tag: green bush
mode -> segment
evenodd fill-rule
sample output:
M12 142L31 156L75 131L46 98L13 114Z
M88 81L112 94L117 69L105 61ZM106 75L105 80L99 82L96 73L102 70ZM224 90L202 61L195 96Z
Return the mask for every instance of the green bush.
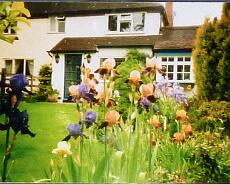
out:
M194 100L194 101L190 103L192 104L188 112L189 116L194 124L194 127L199 130L204 131L209 131L207 130L213 131L216 129L221 128L219 129L224 128L224 132L228 134L230 133L230 102L223 101L217 102L219 101L200 101Z
M130 72L134 70L137 70L141 72L143 69L142 65L143 66L146 60L147 55L144 53L140 52L137 50L130 50L127 54L125 61L120 64L117 68L118 73L120 74L119 78L115 79L115 89L118 90L119 90L120 96L118 103L119 105L117 110L123 113L124 117L123 115L124 120L127 116L128 112L128 108L126 108L130 106L129 95L130 90L131 92L131 88L129 84L125 85L125 81L129 78Z
M50 64L44 64L46 65L42 65L40 70L39 73L39 87L38 85L39 90L37 94L32 98L34 98L33 101L47 101L47 98L49 90L52 88L51 85L51 81L52 69Z

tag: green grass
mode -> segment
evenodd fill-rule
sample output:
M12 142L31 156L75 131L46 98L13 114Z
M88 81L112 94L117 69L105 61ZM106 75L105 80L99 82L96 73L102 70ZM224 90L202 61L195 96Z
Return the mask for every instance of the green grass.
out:
M19 133L16 140L10 160L9 165L13 164L10 171L7 181L11 181L18 182L22 181L26 182L30 182L38 180L44 178L44 169L50 166L50 160L54 155L51 153L53 148L55 148L57 143L67 135L66 126L72 122L76 122L79 117L77 113L75 104L42 103L26 103L22 102L20 106L20 110L27 110L29 114L29 124L31 131L36 132L36 137L32 138L28 135L22 135ZM5 146L5 138L6 132L0 131L0 156L1 162L0 169L0 173L2 176L2 162L4 154ZM0 120L3 121L5 117L1 116Z

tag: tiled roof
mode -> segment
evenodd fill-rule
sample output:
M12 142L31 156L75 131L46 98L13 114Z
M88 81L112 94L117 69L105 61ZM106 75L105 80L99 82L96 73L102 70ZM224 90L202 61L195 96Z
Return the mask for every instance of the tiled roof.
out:
M161 35L159 35L154 46L154 50L176 49L192 49L194 45L194 42L197 28L199 27L197 26L187 26L185 27L166 27L162 28L162 30Z
M160 3L152 2L63 2L46 2L42 1L44 2L25 2L25 7L29 9L31 14L31 18L43 17L47 17L51 15L62 16L85 16L102 14L109 13L123 13L139 11L154 12L158 12L162 14L164 24L168 26L168 21L166 13L164 7Z
M114 37L110 36L104 37L68 37L63 39L49 51L55 53L78 52L81 51L90 51L94 52L97 51L97 47L139 47L150 46L152 49L157 36L151 35L153 36L118 36Z

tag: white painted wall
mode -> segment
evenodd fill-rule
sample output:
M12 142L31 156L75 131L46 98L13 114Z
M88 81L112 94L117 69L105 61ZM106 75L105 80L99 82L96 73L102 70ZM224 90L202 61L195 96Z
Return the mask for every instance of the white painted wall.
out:
M55 62L55 59L50 57L47 52L53 48L59 41L66 37L92 37L111 36L128 35L132 36L136 34L127 33L123 34L108 34L107 29L107 17L104 15L100 15L96 16L70 17L66 17L66 33L50 33L49 31L50 23L48 18L30 19L31 26L29 27L26 25L19 23L19 27L22 29L17 32L18 39L12 44L10 44L0 40L0 69L5 67L4 60L7 59L34 59L34 71L33 75L37 76L40 69L41 65L46 64L52 63L53 69L52 79L52 83L54 88L59 90L61 98L63 96L64 90L64 55L60 55L60 61L57 65ZM96 70L100 65L100 58L117 57L124 57L128 51L128 49L122 48L105 48L100 50L96 53L91 53L92 59L92 67ZM155 35L159 33L160 23L160 13L146 13L145 22L145 29L143 33L139 33L136 35ZM139 50L152 55L152 48L143 48Z

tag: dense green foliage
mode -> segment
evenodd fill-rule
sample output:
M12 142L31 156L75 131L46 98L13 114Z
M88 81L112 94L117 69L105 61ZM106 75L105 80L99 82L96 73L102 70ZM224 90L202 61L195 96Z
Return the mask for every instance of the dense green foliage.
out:
M137 50L132 50L127 53L127 55L125 61L120 64L117 68L117 72L120 74L119 77L114 80L115 82L115 89L119 90L120 96L118 103L119 103L119 107L118 111L119 111L126 117L128 112L128 108L130 103L129 98L129 93L131 89L130 85L126 85L125 82L129 77L131 71L136 70L140 71L140 73L143 69L144 64L147 56L145 53L140 52Z
M38 85L39 90L35 97L36 100L39 101L46 101L47 99L47 98L49 91L52 91L51 82L52 69L50 64L44 64L46 65L42 65L40 70L39 73L39 87Z
M195 100L191 102L191 106L188 112L191 119L194 124L194 126L197 130L202 131L210 131L212 132L219 128L224 128L223 132L229 135L230 133L230 102L222 101L221 102L215 101L205 102L207 101L199 101Z
M197 31L195 48L193 53L194 63L194 68L195 76L197 87L197 94L200 99L206 99L211 100L215 99L224 100L230 100L230 86L228 85L230 78L230 56L229 52L230 46L230 26L229 11L230 13L229 3L225 3L223 7L222 15L221 20L216 20L211 21L206 19L203 25Z

